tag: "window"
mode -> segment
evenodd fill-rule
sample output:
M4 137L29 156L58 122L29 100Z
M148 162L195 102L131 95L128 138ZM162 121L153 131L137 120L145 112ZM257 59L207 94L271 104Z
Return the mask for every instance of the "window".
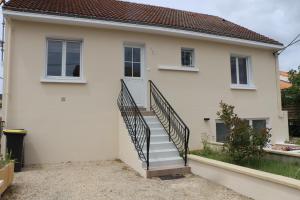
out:
M259 132L263 129L266 129L267 127L267 121L265 120L250 120L250 126L252 126L254 130Z
M229 136L229 130L225 125L223 122L217 122L216 125L216 141L219 142L225 142L227 137Z
M62 40L48 39L47 42L47 62L46 77L50 77L71 78L79 78L82 76L81 73L81 44L83 44L79 41L68 41Z
M248 57L230 56L231 68L231 83L235 85L250 85L251 83L251 79L250 74L251 76L250 62L250 58Z
M182 66L187 67L194 67L194 50L192 49L182 48L181 51L181 62Z
M216 141L219 142L225 142L226 139L229 135L229 131L228 129L222 121L218 120L216 122ZM245 119L249 124L255 131L259 132L263 129L267 128L267 120L265 119Z
M124 47L124 54L125 59L124 64L124 73L125 77L141 77L141 48L131 47Z

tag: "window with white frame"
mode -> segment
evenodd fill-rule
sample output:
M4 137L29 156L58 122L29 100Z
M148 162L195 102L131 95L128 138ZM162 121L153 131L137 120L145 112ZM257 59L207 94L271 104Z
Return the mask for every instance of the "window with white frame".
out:
M51 39L47 39L47 55L46 78L57 78L76 79L82 77L81 54L81 50L82 42L80 41L63 40Z
M125 46L124 49L124 73L125 77L137 77L135 78L141 77L141 73L142 55L142 49L139 47L135 47Z
M194 67L194 49L184 48L182 48L181 51L181 65L185 67Z
M229 136L229 129L225 126L224 122L220 120L216 120L216 141L219 142L225 142L227 137ZM255 131L259 132L263 129L269 128L268 127L268 120L266 119L245 119L248 123Z
M249 57L239 56L232 56L230 57L231 65L231 83L234 85L241 85L245 86L253 84L252 83L251 77L252 71L250 63L250 59Z

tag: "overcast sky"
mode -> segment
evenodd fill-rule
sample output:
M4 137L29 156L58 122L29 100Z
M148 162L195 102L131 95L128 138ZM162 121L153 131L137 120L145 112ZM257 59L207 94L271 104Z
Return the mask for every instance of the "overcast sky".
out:
M243 26L257 32L272 38L286 45L300 33L300 0L126 0L133 2L150 4L197 12L213 15L216 15ZM300 41L299 43L288 49L281 54L279 58L280 60L280 69L283 70L296 69L300 64Z

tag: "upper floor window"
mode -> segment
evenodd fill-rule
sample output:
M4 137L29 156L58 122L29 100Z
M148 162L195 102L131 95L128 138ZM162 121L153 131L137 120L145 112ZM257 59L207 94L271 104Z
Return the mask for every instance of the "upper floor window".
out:
M194 67L194 49L182 48L181 51L181 65L185 67Z
M48 39L47 42L47 63L46 76L48 77L71 78L79 78L82 76L81 61L81 48L82 42L80 41L57 40L55 39Z
M251 73L250 58L248 57L236 56L232 56L230 57L231 65L231 83L234 85L251 85Z

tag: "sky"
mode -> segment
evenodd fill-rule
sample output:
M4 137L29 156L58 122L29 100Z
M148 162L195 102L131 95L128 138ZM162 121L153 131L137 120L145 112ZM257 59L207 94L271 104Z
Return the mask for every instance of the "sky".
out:
M259 33L272 38L286 45L296 37L300 32L300 0L125 0L128 1L161 6L184 10L219 16L233 22ZM283 70L297 69L300 64L300 42L286 50L279 56L280 69Z

